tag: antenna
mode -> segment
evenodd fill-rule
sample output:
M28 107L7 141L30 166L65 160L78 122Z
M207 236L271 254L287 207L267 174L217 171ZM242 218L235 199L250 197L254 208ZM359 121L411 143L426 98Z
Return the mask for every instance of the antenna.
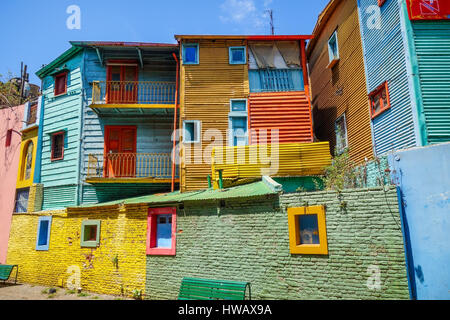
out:
M269 14L270 22L271 31L271 35L274 35L275 33L275 31L273 19L273 10L271 9L264 11Z

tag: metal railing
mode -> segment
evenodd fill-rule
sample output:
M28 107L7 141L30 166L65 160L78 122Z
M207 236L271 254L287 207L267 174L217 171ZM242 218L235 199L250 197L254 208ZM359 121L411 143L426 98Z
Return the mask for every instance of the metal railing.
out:
M175 104L176 82L148 81L94 81L92 84L92 104Z
M171 160L171 153L111 153L104 155L94 154L90 154L88 160L87 178L144 178L167 179L171 178L172 161Z

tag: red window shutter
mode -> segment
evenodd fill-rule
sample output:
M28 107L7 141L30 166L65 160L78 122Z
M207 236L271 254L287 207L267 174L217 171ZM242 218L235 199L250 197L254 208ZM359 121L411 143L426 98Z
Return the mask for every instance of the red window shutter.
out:
M60 95L66 93L67 87L67 72L65 72L55 76L55 88L54 95Z

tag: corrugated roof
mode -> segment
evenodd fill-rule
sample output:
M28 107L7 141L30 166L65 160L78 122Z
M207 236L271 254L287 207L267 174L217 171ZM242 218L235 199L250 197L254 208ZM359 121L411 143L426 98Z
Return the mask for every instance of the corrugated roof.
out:
M91 205L85 205L71 208L69 209L84 208L89 208L113 206L122 204L126 205L139 204L155 204L155 205L167 203L179 203L187 201L196 201L219 200L243 198L261 197L262 196L276 194L278 193L277 185L271 185L271 182L264 180L253 183L225 189L204 189L204 190L181 193L178 191L172 193L160 194L156 194L132 198Z
M262 41L266 40L270 41L295 40L308 40L314 37L311 35L175 35L175 39L179 41L183 39L194 39L217 40L252 40L257 41L261 40Z

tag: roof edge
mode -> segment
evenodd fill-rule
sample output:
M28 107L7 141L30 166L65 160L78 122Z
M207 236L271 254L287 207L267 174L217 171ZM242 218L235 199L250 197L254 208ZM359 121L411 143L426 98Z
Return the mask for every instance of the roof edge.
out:
M35 74L41 79L51 73L52 69L56 67L58 65L65 62L75 55L82 51L83 49L84 48L73 46L72 44L72 47L67 50L47 65L38 70Z

